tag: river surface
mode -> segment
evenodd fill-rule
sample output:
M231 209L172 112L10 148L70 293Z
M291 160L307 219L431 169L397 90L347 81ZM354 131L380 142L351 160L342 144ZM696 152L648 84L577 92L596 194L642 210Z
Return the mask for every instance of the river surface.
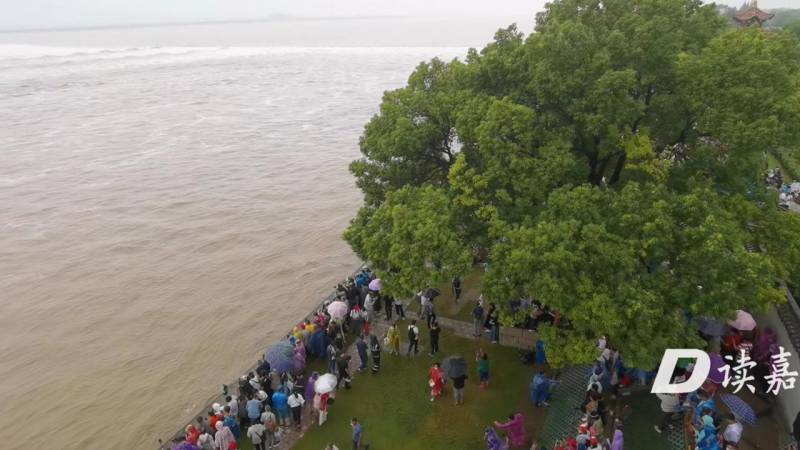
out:
M492 30L508 22L493 22L445 36L426 27L429 40L413 34L410 45L387 47L393 36L411 35L397 30L374 40L377 46L353 46L352 24L337 22L315 39L302 33L282 40L251 29L255 24L35 33L0 33L0 406L0 439L3 449L150 449L188 420L222 384L236 378L359 263L340 236L362 200L346 165L359 156L357 141L364 125L377 110L383 91L402 86L416 63L437 56L450 59L490 39ZM281 32L297 27L284 24Z

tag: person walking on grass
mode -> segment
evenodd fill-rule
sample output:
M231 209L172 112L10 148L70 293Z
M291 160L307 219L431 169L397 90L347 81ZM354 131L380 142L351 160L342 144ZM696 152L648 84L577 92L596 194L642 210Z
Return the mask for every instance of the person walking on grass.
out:
M302 413L303 406L305 402L303 397L298 390L295 390L289 397L287 401L288 405L290 408L295 427L299 430L301 429Z
M411 323L408 327L408 333L409 343L407 356L411 356L412 348L415 356L419 351L419 329L416 325L416 319L412 319Z
M336 363L338 358L338 350L332 340L328 345L326 349L326 353L328 366L328 373L336 375L337 371Z
M453 384L454 402L455 405L463 405L464 401L464 392L465 382L467 378L468 378L466 374L451 379Z
M388 343L389 350L392 355L400 355L400 337L399 333L397 329L397 324L396 322L390 326L387 331L386 336Z
M352 438L353 450L360 450L363 437L363 432L362 427L357 418L353 417L351 420Z
M660 435L662 433L664 428L669 427L670 429L675 428L671 422L675 413L679 411L680 407L680 401L677 395L671 394L655 394L661 401L660 405L663 415L659 425L655 425L654 428Z
M439 337L441 330L438 324L438 321L434 321L429 329L429 333L430 345L431 349L428 356L433 356L437 354L439 350Z
M424 315L426 320L426 324L429 329L432 323L436 321L436 315L435 308L433 300L429 300L424 307Z
M376 336L372 335L370 338L370 347L372 359L372 374L377 374L380 368L381 362L381 346L379 341Z
M480 350L476 356L478 375L479 373L480 387L482 389L488 389L489 385L489 365L488 354Z
M358 372L362 372L367 369L368 361L368 345L365 340L363 335L359 335L358 339L355 345L359 356L360 362Z
M462 290L462 281L460 277L461 276L457 276L453 278L452 282L452 286L454 298L454 302L457 303L460 298Z
M441 371L439 363L434 363L429 371L430 380L429 378L429 385L431 389L431 402L433 402L436 398L442 394L443 384L443 375Z
M476 304L472 311L473 322L474 328L473 337L481 337L482 333L484 318L484 311L483 306L480 300L476 302Z

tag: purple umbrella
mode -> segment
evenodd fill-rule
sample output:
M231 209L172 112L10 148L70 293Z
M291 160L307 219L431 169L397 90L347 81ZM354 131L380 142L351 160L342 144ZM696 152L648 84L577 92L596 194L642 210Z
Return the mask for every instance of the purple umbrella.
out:
M282 341L269 348L265 354L265 358L269 363L272 370L281 374L294 371L295 365L294 357L295 353L295 346L288 341Z
M732 414L742 423L748 425L755 425L757 421L757 417L751 406L738 396L730 394L722 394L721 397L722 401L728 406Z
M368 286L369 290L374 291L380 291L382 287L382 284L381 279L377 278L370 282Z
M713 319L705 317L702 317L697 319L696 323L698 330L706 336L710 336L717 337L727 335L729 328L727 324L721 323Z
M348 305L344 302L340 301L334 301L327 307L327 311L331 316L332 318L337 319L343 319L348 315L349 309Z

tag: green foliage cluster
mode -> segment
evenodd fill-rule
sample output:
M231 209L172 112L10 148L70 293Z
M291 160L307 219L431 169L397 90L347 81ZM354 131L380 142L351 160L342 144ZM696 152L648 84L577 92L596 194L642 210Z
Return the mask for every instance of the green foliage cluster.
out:
M791 181L800 180L800 150L797 148L779 148L772 151L772 153L780 163L784 170L789 173L784 174L784 177L788 177ZM790 181L787 178L786 181Z
M790 276L785 268L800 263L800 218L776 212L774 195L762 186L763 150L797 147L800 136L800 47L793 33L730 28L714 8L693 0L557 0L537 16L535 33L525 36L513 25L496 33L494 41L481 50L470 50L464 60L435 61L420 63L405 87L385 94L379 113L367 124L360 145L363 157L350 165L366 202L343 237L378 272L393 295L405 296L467 270L474 254L489 255L483 292L501 307L506 322L515 320L505 308L511 298L536 297L571 320L572 329L543 329L551 360L558 364L583 363L593 359L593 345L598 334L607 334L632 365L651 366L666 348L695 344L686 315L732 316L736 309L758 310L783 300L775 281Z

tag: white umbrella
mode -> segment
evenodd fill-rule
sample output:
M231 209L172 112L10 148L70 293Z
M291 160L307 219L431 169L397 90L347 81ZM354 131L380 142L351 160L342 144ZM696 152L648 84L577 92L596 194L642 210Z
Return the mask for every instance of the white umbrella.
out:
M324 394L332 392L336 387L338 383L338 380L336 376L332 374L323 374L315 381L314 386L315 392L320 394Z
M790 185L790 189L792 193L800 192L800 182L795 182Z

